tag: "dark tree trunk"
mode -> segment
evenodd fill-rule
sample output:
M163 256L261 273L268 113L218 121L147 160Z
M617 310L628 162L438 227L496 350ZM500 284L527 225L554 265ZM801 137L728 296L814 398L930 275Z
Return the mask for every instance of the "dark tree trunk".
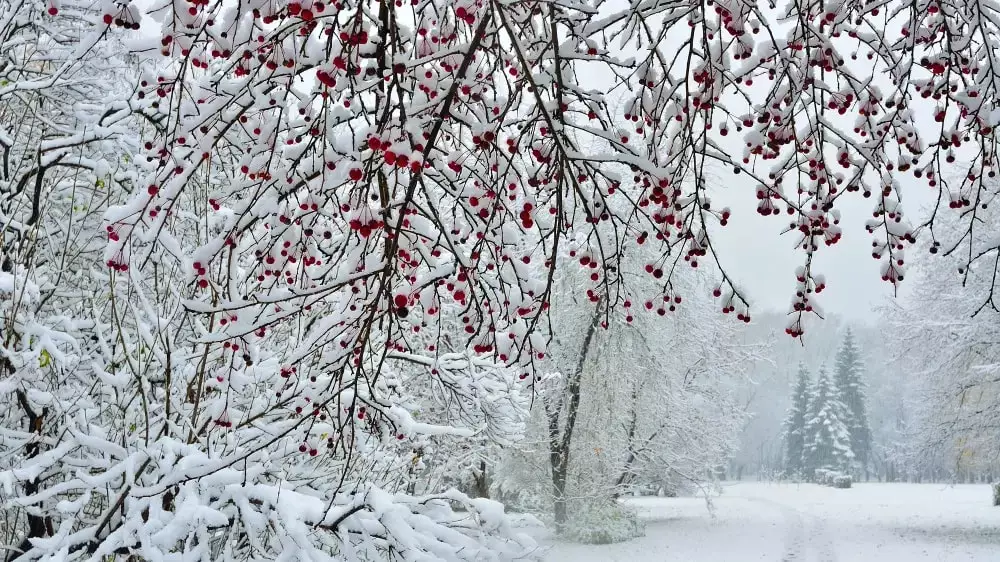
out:
M11 561L19 559L23 553L31 549L31 539L51 536L54 530L51 518L33 514L29 511L27 515L28 530L23 540L16 550L9 553L7 560ZM48 410L43 408L40 413L35 411L30 405L24 392L17 390L16 394L17 400L27 419L27 431L41 436L43 428L44 420ZM38 440L25 445L25 459L31 459L36 457L41 453ZM23 482L25 496L32 496L38 492L39 482L37 478ZM4 371L13 370L8 360L4 359Z
M484 498L490 498L489 490L490 486L489 479L488 468L485 460L481 460L478 471L474 475L474 487L473 492L475 497Z

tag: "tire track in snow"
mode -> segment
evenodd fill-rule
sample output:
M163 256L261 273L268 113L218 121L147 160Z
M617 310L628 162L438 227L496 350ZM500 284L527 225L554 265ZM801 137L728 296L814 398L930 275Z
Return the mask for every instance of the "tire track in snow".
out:
M771 506L778 509L781 513L784 520L786 530L784 552L780 562L799 562L804 560L806 544L805 526L801 514L793 510L788 510L777 504Z
M837 562L837 558L832 538L827 527L826 521L821 518L811 515L809 516L813 521L813 527L814 545L818 551L817 562Z

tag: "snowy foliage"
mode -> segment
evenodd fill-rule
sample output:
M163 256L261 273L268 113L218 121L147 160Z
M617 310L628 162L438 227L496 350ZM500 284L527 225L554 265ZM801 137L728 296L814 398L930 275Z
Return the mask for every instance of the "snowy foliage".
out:
M459 493L440 482L440 473L475 463L449 453L447 468L436 453L460 440L504 444L521 433L528 398L517 372L468 346L459 328L443 322L436 327L447 335L419 333L420 322L404 326L412 334L396 342L401 326L373 314L379 291L362 295L351 289L356 259L367 247L346 241L337 224L348 216L331 207L326 219L300 200L305 192L241 183L238 152L249 146L262 155L271 150L249 142L248 116L268 121L266 97L254 100L257 85L230 83L223 65L201 66L196 57L177 59L181 67L147 61L146 80L119 40L143 18L139 8L120 4L0 2L0 121L3 267L0 275L3 417L1 484L6 552L32 559L96 559L134 553L148 559L383 559L390 551L414 560L469 560L508 558L533 552L533 542L512 530L499 503ZM203 14L223 8L194 3L160 22L180 26L176 36L186 54L198 40L191 25L212 26ZM246 21L230 21L229 41L252 41ZM285 222L290 197L307 217ZM439 304L455 325L462 304ZM275 173L292 159L259 164ZM142 8L162 16L171 4ZM170 84L153 76L176 71ZM406 317L393 297L395 318ZM238 91L239 104L223 103Z

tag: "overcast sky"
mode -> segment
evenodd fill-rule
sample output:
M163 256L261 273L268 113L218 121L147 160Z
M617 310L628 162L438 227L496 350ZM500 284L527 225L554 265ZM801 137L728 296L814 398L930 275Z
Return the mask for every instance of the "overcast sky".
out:
M796 268L804 263L804 253L794 247L798 237L794 232L778 235L789 223L787 215L763 217L756 213L755 183L746 176L722 172L720 191L715 199L732 207L734 213L727 227L718 229L712 234L724 267L748 293L754 310L788 312L794 294ZM824 312L834 313L856 321L874 320L878 315L871 309L893 295L893 285L881 280L880 261L871 257L872 237L863 227L874 209L875 199L863 199L860 193L849 193L837 201L842 214L843 238L833 246L822 246L816 254L814 270L825 275L828 287L818 297ZM907 177L899 179L903 185L904 208L913 225L924 213L920 210L933 204L936 192L923 182ZM906 289L904 279L900 293L905 299ZM913 251L907 253L907 259L912 259Z

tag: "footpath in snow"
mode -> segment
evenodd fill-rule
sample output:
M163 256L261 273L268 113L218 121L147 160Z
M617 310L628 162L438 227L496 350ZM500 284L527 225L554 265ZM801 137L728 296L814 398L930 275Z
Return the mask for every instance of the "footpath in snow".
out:
M704 498L637 498L626 500L648 521L645 537L614 545L583 545L549 541L546 560L553 562L739 562L759 560L785 562L1000 562L1000 507L992 507L988 485L899 484L855 484L852 489L841 490L810 484L739 483L726 485L723 494L712 498L713 514L708 512Z

